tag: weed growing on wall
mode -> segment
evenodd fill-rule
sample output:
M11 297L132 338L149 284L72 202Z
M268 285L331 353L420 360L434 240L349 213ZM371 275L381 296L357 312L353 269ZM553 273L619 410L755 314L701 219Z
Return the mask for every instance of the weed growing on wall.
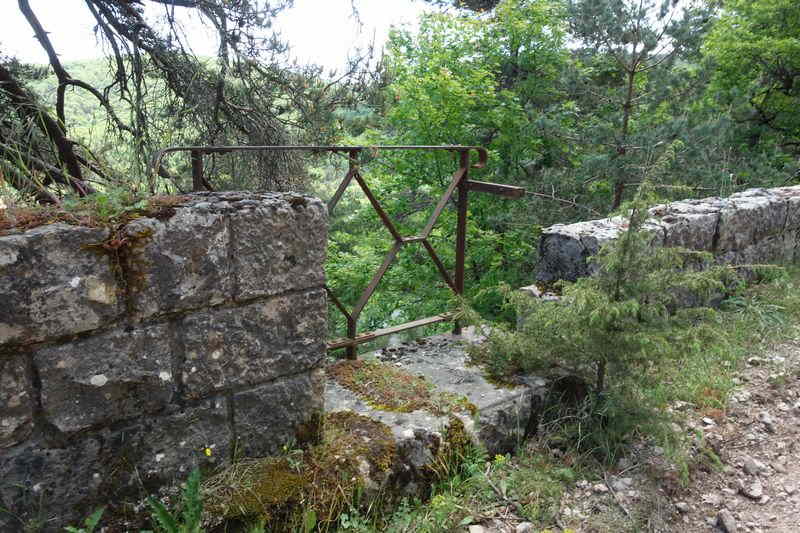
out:
M105 192L98 192L82 198L68 197L59 205L29 206L12 206L6 209L0 209L0 235L14 231L23 231L40 226L58 222L74 225L92 227L114 227L144 216L161 219L167 219L176 213L174 208L187 200L187 196L155 196L144 198L124 189L110 189Z

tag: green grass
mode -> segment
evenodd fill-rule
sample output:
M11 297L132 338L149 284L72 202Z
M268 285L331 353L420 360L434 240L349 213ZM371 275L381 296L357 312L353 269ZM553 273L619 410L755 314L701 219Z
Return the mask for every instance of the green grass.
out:
M525 453L515 457L503 456L488 458L476 450L473 455L466 457L460 472L436 485L430 498L425 502L405 500L388 516L369 516L353 511L340 521L339 531L353 531L363 533L431 533L445 531L457 531L493 515L499 507L506 506L524 519L543 524L553 524L561 494L566 484L574 482L578 475L574 469L554 462L547 455Z

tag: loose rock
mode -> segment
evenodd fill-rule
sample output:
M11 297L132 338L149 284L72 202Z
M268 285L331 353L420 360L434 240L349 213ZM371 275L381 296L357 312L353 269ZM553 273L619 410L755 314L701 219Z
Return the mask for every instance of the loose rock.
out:
M724 532L729 533L736 533L738 530L736 521L731 513L727 509L723 509L718 513L717 520L717 524Z
M766 468L764 464L757 460L749 456L745 456L743 460L743 468L746 473L754 476L759 474L763 472Z
M515 533L531 533L533 530L533 524L529 522L523 522L519 524L518 524L515 529Z
M760 500L764 494L763 491L763 485L757 481L748 485L742 484L740 487L740 492L747 497L754 500Z
M766 411L764 411L758 414L758 420L763 423L768 432L772 433L776 433L775 421L771 414Z

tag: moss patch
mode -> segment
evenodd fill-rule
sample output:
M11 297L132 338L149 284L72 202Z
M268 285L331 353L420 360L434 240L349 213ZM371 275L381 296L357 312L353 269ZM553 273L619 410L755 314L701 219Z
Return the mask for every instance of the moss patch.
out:
M441 417L456 412L467 413L474 416L478 409L464 397L453 393L438 390L422 376L415 376L399 368L375 360L360 359L358 360L342 360L328 367L327 374L343 387L357 394L375 409L402 412L411 412L417 410L424 410Z
M210 514L226 519L253 518L267 520L267 531L294 531L302 524L303 513L313 509L319 524L329 524L337 520L340 514L354 505L370 479L379 481L388 477L396 452L394 439L389 428L377 421L349 411L328 414L325 419L322 442L305 450L285 450L285 456L241 461L203 483L203 499Z
M173 195L152 197L144 201L137 202L127 209L123 206L116 211L99 209L88 200L70 209L66 209L60 206L17 207L0 209L0 236L19 231L24 231L37 227L54 223L65 223L71 225L89 227L104 227L124 225L137 218L144 217L155 218L161 220L168 219L176 213L174 207L187 201L190 197Z

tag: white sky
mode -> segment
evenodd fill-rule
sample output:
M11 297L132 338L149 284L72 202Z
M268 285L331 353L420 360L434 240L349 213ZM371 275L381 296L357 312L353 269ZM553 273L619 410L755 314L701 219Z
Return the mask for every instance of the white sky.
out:
M292 46L293 56L302 63L313 62L331 68L342 67L349 50L356 46L364 46L375 37L376 45L382 46L391 25L413 24L425 7L417 0L359 0L357 4L363 24L361 28L351 17L351 0L295 0L295 7L279 16L275 21L275 26ZM83 0L30 0L31 5L61 56L62 61L68 61L95 58L103 55L103 50L95 39L93 31L93 20ZM20 12L16 0L0 0L0 50L9 55L14 55L24 61L35 63L47 63L47 57L33 36L33 32ZM184 11L183 19L191 35L197 37L190 40L191 45L198 54L212 55L217 48L211 36L200 28L197 16L185 17L185 9L175 7L176 15Z

